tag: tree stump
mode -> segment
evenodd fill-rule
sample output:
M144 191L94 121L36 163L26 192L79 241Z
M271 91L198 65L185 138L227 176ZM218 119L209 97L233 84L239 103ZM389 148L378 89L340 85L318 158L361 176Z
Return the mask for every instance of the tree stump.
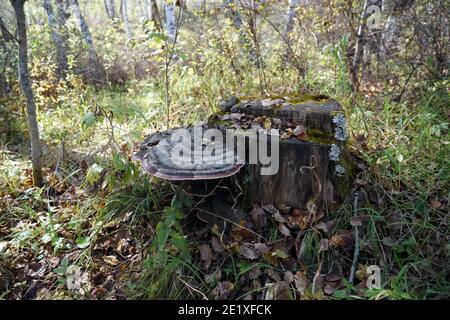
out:
M350 191L353 168L346 145L348 136L345 117L341 105L335 101L323 96L296 96L259 99L250 98L239 101L235 98L230 99L228 103L222 103L221 109L225 112L215 118L219 125L226 127L255 128L275 128L279 130L279 171L273 175L260 175L261 164L246 165L246 170L240 173L247 182L246 191L250 198L250 202L262 205L271 204L278 206L282 205L299 209L307 209L308 205L332 210L343 201ZM266 133L262 129L260 135Z
M272 204L278 207L282 206L311 211L313 207L332 210L347 196L351 185L352 165L345 145L348 136L344 114L340 104L323 96L296 96L294 97L277 97L261 99L252 98L246 99L231 98L220 105L222 111L209 119L202 128L218 128L224 133L231 128L239 135L251 131L257 134L246 138L245 147L246 153L244 170L240 170L243 163L237 163L218 165L215 160L233 151L222 146L213 155L206 157L200 155L197 161L185 165L172 162L168 156L174 144L170 139L173 135L173 130L155 134L147 138L142 145L141 151L135 155L135 159L141 160L145 169L152 174L164 179L175 180L205 180L223 178L233 175L240 171L237 176L239 180L245 183L244 191L247 201L261 205ZM270 175L263 175L261 169L267 167L259 162L248 163L251 157L255 158L255 145L257 145L257 160L261 160L259 149L265 142L270 150L277 142L279 153L279 161L278 170ZM193 150L188 156L194 159L202 152ZM190 183L191 190L200 184ZM201 183L205 186L214 184Z

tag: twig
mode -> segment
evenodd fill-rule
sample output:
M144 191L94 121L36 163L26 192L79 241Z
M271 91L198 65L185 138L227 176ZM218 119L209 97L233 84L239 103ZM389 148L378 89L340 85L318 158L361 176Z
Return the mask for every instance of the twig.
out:
M177 276L178 280L179 280L190 289L200 294L205 300L209 300L205 294L198 289L197 289L185 281L179 276Z
M353 260L350 273L349 280L350 283L353 284L356 271L358 262L360 249L359 246L359 230L357 225L354 226L355 242L355 246L354 251ZM357 217L358 194L358 193L359 192L356 192L354 197L353 212L353 217Z

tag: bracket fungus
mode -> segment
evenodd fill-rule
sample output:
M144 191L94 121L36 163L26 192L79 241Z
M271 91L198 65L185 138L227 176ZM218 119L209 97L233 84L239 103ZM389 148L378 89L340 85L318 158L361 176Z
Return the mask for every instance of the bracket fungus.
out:
M147 137L141 145L141 149L132 157L136 160L141 161L143 168L152 175L163 179L172 180L205 180L222 178L231 176L237 173L241 168L243 164L231 149L219 139L211 140L203 135L205 127L195 127L174 129L155 133ZM194 132L199 129L201 132Z

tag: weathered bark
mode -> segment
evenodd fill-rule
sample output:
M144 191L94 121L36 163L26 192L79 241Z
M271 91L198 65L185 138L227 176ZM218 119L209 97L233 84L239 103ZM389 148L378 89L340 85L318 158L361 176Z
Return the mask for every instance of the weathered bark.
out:
M41 186L43 183L42 168L42 162L41 158L42 152L36 110L36 108L28 67L27 37L26 24L26 17L24 9L25 0L10 0L11 3L14 9L17 23L17 31L19 54L19 78L22 90L27 102L27 114L30 133L33 176L33 186Z
M157 4L156 0L150 0L150 18L152 22L153 22L156 29L161 32L162 31L161 18Z
M121 0L121 12L123 20L126 33L128 41L130 41L132 38L133 37L129 21L128 12L128 4L127 0Z
M293 135L287 138L282 136L279 140L279 168L275 174L267 175L261 175L261 169L267 166L260 163L246 166L246 171L242 171L246 181L251 181L248 185L248 192L252 203L280 205L282 204L293 208L305 210L310 205L322 208L334 209L338 204L342 202L349 191L352 167L349 160L346 148L347 130L342 108L339 103L320 97L292 97L292 99L272 99L244 101L233 107L230 111L272 119L278 119L296 126L300 125L304 131L300 136ZM272 140L267 138L269 146ZM257 148L261 148L261 139ZM271 152L276 152L275 147Z
M57 77L61 80L65 78L68 68L68 62L66 50L66 46L64 42L64 39L61 34L57 19L55 16L52 5L50 0L44 0L43 4L46 11L47 12L48 22L51 31L51 35L56 48L57 68Z
M71 6L75 17L78 22L79 29L84 40L88 47L88 52L89 68L87 73L91 81L97 82L101 82L103 79L103 75L102 68L99 62L94 44L93 39L88 26L81 12L79 5L78 0L70 0Z
M173 41L175 40L177 25L176 26L175 11L175 4L168 2L165 3L166 24L167 34L170 40Z

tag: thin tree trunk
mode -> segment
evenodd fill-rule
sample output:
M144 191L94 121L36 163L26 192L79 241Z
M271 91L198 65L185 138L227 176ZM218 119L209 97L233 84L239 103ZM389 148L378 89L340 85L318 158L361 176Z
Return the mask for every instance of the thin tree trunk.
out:
M156 0L150 0L150 17L151 21L153 21L155 27L160 33L162 30L162 25L161 18L157 4Z
M78 0L70 0L72 10L78 23L82 36L88 47L89 70L88 74L90 79L96 82L101 82L103 77L102 73L102 69L99 63L94 44L93 39L88 26L81 12L79 5Z
M11 5L13 6L16 17L17 25L17 31L19 54L19 78L22 90L27 102L27 114L30 133L33 176L33 186L42 186L43 182L42 169L42 159L41 161L42 151L39 134L39 130L36 111L36 108L28 67L27 37L26 24L26 17L24 9L25 0L10 0Z
M166 1L165 5L166 23L167 34L170 40L170 41L174 41L177 27L176 25L175 14L175 4Z
M283 36L285 41L286 41L286 47L284 57L285 61L288 62L288 63L292 61L292 55L293 55L291 43L291 33L294 28L294 23L296 15L296 10L300 2L300 0L289 0L289 7L286 14L286 23L284 32Z
M111 19L115 18L114 17L114 15L111 10L110 0L104 0L104 4L105 10L107 14L107 16Z
M67 58L66 47L64 43L64 40L60 33L60 29L58 25L58 22L55 16L52 5L50 0L44 0L44 7L47 13L49 26L50 26L51 34L53 40L56 47L57 69L57 76L59 80L64 79L67 72L68 66L68 62Z
M0 18L0 35L1 33L0 42L0 47L4 53L3 58L4 56L3 66L2 71L0 75L0 93L4 95L8 94L11 90L7 80L6 71L8 64L9 66L10 51L7 45L7 42L11 41L12 39L6 28L6 27L1 17Z
M133 37L129 22L128 13L128 4L127 0L121 0L121 12L124 23L124 25L128 41L130 41L132 38Z
M358 28L357 32L356 39L354 54L352 63L351 68L351 78L353 90L357 91L359 87L358 73L359 71L360 63L363 50L364 40L366 28L366 22L368 15L367 9L369 4L369 0L365 0L364 3Z
M286 24L285 28L284 35L286 39L289 39L289 36L293 29L296 14L296 10L300 2L300 0L289 0L289 7L286 16Z

